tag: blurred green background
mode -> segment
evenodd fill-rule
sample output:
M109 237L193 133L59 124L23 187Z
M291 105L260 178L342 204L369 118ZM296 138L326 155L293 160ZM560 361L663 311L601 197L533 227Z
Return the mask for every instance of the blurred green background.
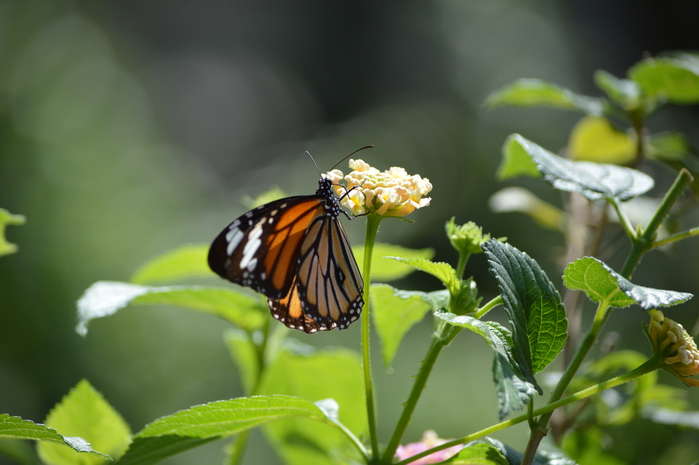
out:
M363 144L377 147L358 156L382 170L398 165L432 180L432 206L411 216L415 223L384 221L378 240L417 248L434 247L439 260L455 262L444 233L444 223L453 215L461 223L472 219L495 237L507 236L512 244L536 258L560 287L561 237L516 214L495 215L487 208L490 195L505 185L493 179L505 137L515 131L555 152L565 145L569 131L581 115L546 109L483 109L486 94L520 77L542 78L582 93L599 95L590 76L598 68L620 76L646 53L699 48L695 23L699 5L689 2L464 0L406 1L225 1L207 2L121 0L108 2L66 1L0 1L0 207L27 217L26 225L8 227L7 238L20 246L19 253L0 258L0 411L38 421L82 378L87 378L122 413L134 432L153 419L193 405L241 395L237 375L221 340L226 325L213 317L173 308L139 307L93 323L85 339L75 333L75 300L96 280L126 280L142 262L182 244L209 242L229 221L246 210L240 200L279 185L288 194L313 193L319 176L304 151L309 150L323 170ZM405 439L416 441L427 428L444 437L460 436L496 422L496 401L490 374L491 354L479 338L464 334L442 355ZM428 342L432 323L427 319L408 334L389 374L382 370L376 343L380 438L387 440ZM636 283L699 294L697 241L685 241L669 255L650 253L635 276ZM653 116L652 129L678 129L699 144L699 114L695 108L671 108ZM614 314L609 327L626 330L618 345L647 352L638 321L646 320L640 309ZM295 337L317 346L342 345L359 349L359 324L346 331ZM166 464L221 463L220 441L168 460ZM482 256L473 258L466 272L476 277L485 299L495 295L496 286ZM246 456L246 463L275 463L275 455L257 434ZM691 330L696 324L696 302L665 312ZM526 429L517 428L495 436L520 449L526 441ZM553 203L561 198L538 181L522 180L512 184L525 185ZM415 275L398 286L433 291L437 280ZM361 243L363 220L345 223L353 243ZM648 169L661 180L656 196L674 175L656 166ZM618 240L612 266L625 257L625 243Z

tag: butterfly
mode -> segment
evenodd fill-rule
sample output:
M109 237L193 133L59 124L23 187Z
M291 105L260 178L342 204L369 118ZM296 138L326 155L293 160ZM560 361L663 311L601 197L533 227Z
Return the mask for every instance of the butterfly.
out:
M290 328L312 333L334 329L345 329L360 316L363 305L363 281L345 232L339 220L340 213L344 213L334 192L332 181L322 173L315 194L289 197L271 202L251 210L234 220L214 239L208 254L208 263L211 269L223 278L240 285L249 287L266 296L272 316Z

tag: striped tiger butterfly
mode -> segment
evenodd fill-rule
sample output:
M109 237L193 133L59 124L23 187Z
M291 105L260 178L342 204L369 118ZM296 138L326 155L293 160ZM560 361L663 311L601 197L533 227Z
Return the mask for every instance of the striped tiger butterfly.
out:
M249 287L266 296L272 316L290 328L310 333L334 329L345 329L360 316L363 305L363 281L345 232L339 220L340 213L350 216L340 207L339 200L334 194L332 181L322 173L314 195L293 196L271 202L251 210L234 220L214 239L208 254L208 263L211 269L223 278L237 284ZM366 146L343 158L338 164L358 151L373 146Z

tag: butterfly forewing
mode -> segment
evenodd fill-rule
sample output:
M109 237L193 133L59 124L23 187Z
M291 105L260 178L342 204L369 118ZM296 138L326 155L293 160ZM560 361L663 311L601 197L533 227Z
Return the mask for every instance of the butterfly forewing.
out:
M323 176L315 195L290 197L269 203L248 212L230 223L213 242L207 258L211 269L225 279L253 289L267 296L272 315L289 327L310 333L337 328L344 329L359 317L363 303L362 296L363 282L346 236L338 217L341 210L333 194L331 181Z

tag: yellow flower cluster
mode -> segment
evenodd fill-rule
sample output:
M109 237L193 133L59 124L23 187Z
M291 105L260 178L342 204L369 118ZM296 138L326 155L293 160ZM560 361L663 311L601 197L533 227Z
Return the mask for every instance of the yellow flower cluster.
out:
M326 173L335 185L336 193L342 198L341 203L355 215L362 215L371 213L382 216L404 217L419 208L430 205L431 199L423 197L432 190L432 185L429 180L418 175L408 175L405 169L398 167L394 167L382 172L360 159L350 159L349 166L353 171L343 177L343 173L336 169ZM338 184L343 178L346 183L346 188Z
M699 387L699 380L687 378L699 374L699 351L694 340L679 323L665 317L661 311L650 310L651 321L648 328L648 334L655 354L661 356L666 364L663 368L682 380L685 384L695 387Z

